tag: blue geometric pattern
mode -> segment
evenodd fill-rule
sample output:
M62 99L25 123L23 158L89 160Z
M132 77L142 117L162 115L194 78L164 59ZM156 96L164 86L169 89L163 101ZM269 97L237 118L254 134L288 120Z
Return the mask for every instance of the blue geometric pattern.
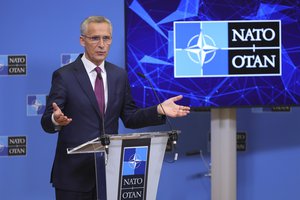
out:
M156 0L149 1L145 0L126 0L125 6L126 20L126 39L127 43L126 50L127 71L135 100L138 105L143 107L153 105L158 103L154 95L148 82L140 78L137 74L139 71L149 78L158 94L161 101L175 95L182 94L185 98L178 103L198 107L222 107L296 105L300 105L300 55L300 10L299 5L295 1L279 0L267 0L263 1L257 0L250 1L242 0L231 0L227 1L215 0L208 1L201 0L197 1L193 0L166 0L162 1ZM281 59L282 69L281 76L251 77L213 77L205 78L201 77L179 78L175 78L174 69L174 38L173 21L222 21L225 20L281 20ZM223 37L225 33L219 32L219 37ZM187 35L190 33L182 31Z

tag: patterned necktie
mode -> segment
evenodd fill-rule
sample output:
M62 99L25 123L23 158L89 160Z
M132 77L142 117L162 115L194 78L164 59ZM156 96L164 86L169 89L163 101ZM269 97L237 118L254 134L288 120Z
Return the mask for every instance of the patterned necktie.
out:
M95 82L95 86L94 90L98 104L100 112L100 113L104 114L105 104L104 88L103 81L101 74L101 70L102 71L100 67L96 67L95 70L97 72L97 76Z

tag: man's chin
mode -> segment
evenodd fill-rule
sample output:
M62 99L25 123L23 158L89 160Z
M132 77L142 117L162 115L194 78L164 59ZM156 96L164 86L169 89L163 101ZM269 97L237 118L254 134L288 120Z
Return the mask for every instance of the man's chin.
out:
M105 60L106 56L98 56L93 60L97 63L100 64Z

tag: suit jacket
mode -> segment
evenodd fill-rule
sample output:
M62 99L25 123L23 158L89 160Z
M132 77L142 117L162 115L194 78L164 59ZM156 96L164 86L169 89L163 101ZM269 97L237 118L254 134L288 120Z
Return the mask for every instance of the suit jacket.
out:
M94 92L87 73L81 60L82 54L75 61L55 71L52 77L52 84L47 102L46 109L41 119L41 124L44 130L49 133L56 133L55 127L51 120L51 116L53 112L52 103L55 102L66 116L72 118L72 122L66 126L61 127L58 136L56 151L51 176L51 181L54 187L67 190L86 192L92 190L95 185L95 177L94 158L93 154L87 154L67 155L66 148L74 147L100 136L102 129L102 119ZM105 62L105 68L107 73L108 95L108 101L104 121L106 134L118 134L118 128L119 118L121 118L126 128L139 128L147 126L157 125L165 123L165 119L158 116L156 106L141 109L137 108L131 95L126 71L108 62Z

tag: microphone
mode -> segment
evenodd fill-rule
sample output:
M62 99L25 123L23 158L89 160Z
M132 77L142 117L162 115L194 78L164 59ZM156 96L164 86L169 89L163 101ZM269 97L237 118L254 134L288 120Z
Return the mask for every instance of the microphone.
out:
M100 135L100 139L102 146L106 147L105 148L105 151L108 156L109 152L110 137L106 134L105 127L104 113L102 113L102 135Z
M156 92L156 91L153 86L151 81L143 74L139 72L137 72L138 76L145 79L149 82L151 89L153 92L157 101L158 101L159 105L161 108L163 112L166 117L166 120L168 125L171 130L171 133L170 131L169 136L167 144L167 151L173 151L171 150L175 149L175 145L177 144L178 136L178 134L176 130L174 130L169 118L166 114L166 113ZM174 161L177 160L178 156L178 153L175 153L174 157Z
M110 137L108 135L104 134L100 136L100 138L101 144L105 147L105 151L107 155L109 152Z

